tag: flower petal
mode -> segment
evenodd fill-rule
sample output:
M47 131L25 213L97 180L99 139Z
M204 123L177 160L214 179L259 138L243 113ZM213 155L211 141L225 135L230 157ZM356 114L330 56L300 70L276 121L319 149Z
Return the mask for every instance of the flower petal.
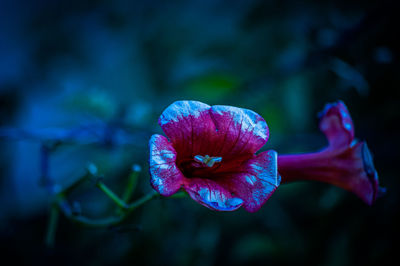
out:
M239 208L243 204L243 200L239 198L235 197L226 189L213 180L209 179L197 178L189 178L184 186L184 188L189 194L192 199L206 207L218 211L233 211Z
M177 101L167 107L160 117L159 123L167 136L171 141L175 149L179 151L179 157L184 158L193 157L197 155L206 155L222 157L224 161L243 155L252 155L264 145L269 137L269 133L267 125L264 119L259 115L251 110L229 106L224 106L220 105L212 106L196 101Z
M177 192L180 188L182 184L184 179L183 175L176 165L176 152L169 141L165 137L161 135L156 134L151 137L149 144L150 148L150 158L149 165L150 163L151 183L152 187L162 195L165 196L169 196Z
M328 139L329 143L332 148L350 145L354 138L354 126L350 115L348 110L346 106L342 101L337 101L339 102L325 104L326 105L323 111L319 113L320 121L320 127L321 131L325 134Z
M381 196L385 193L386 189L382 187L379 187L379 178L373 162L372 154L369 149L366 142L365 141L362 147L362 154L364 169L370 181L372 189L373 189L373 195L372 200L367 202L367 200L365 200L370 206L375 201L377 197Z
M351 147L351 158L353 158L353 163L348 165L349 171L353 171L352 175L348 175L339 185L344 188L354 193L363 200L366 204L371 205L375 202L379 193L383 189L379 187L379 180L378 175L373 163L372 155L368 147L366 142L359 142Z
M237 156L245 154L253 154L257 151L267 142L269 135L269 131L265 120L259 115L251 110L229 106L216 105L211 107L211 115L214 121L221 141L218 145L220 149L216 154L223 157L229 155L237 157Z
M239 172L229 176L226 176L223 180L219 180L218 183L225 187L229 187L230 191L234 192L234 195L244 200L244 204L243 205L246 210L250 212L254 212L260 209L262 205L266 202L280 184L281 179L277 171L277 152L270 150L261 153L252 159L248 160Z
M175 149L179 151L179 156L184 157L192 157L199 154L205 156L207 151L216 137L216 131L214 123L211 118L209 111L211 107L209 105L196 101L176 101L165 109L159 119L159 123L165 133L174 145Z

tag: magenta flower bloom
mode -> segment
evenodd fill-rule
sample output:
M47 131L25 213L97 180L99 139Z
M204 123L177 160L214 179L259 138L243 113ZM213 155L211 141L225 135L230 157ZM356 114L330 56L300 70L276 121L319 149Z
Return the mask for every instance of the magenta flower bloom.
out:
M196 101L177 101L172 104L163 112L158 121L168 138L157 134L153 135L150 140L150 162L151 184L154 189L164 196L172 195L182 188L187 191L191 198L201 204L211 209L219 211L233 211L242 206L249 212L255 212L266 202L280 184L280 177L277 171L277 152L270 150L254 155L268 141L269 133L267 125L261 116L250 110L229 106L212 106Z
M285 183L302 180L312 180L324 182L343 188L355 194L359 197L366 203L370 205L375 201L379 193L384 191L378 184L378 175L374 167L371 154L367 146L366 142L354 139L354 126L348 110L343 102L339 101L332 104L327 104L325 108L320 115L320 129L327 137L329 144L326 148L318 152L305 154L293 155L285 155L279 156L278 161L279 172L282 176L282 183Z

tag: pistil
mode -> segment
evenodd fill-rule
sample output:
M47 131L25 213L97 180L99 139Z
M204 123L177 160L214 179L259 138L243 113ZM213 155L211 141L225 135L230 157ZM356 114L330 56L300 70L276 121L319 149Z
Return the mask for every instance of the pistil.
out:
M211 157L208 155L203 156L199 155L194 156L194 158L195 161L204 165L211 168L212 167L213 167L215 163L220 163L222 161L222 157Z

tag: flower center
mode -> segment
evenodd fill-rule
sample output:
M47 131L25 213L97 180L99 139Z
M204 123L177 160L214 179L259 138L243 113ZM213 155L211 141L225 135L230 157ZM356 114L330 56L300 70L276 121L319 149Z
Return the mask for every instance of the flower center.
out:
M212 166L216 163L220 163L222 161L222 157L211 157L208 155L203 156L199 155L195 155L197 156L194 156L194 160L197 162L202 164L208 167L214 167Z

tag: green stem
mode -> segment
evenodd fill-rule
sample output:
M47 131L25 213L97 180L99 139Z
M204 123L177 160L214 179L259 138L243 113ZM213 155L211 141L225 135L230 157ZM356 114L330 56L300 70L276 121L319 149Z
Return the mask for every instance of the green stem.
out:
M49 218L48 220L47 231L45 239L45 243L47 247L52 248L54 247L56 231L57 230L59 215L59 208L54 203L51 208Z
M126 203L130 198L136 186L138 174L141 170L137 167L134 167L132 172L129 178L129 182L125 191L122 199L110 189L99 179L96 181L96 186L108 196L119 208L116 215L100 219L94 219L75 214L74 213L66 197L70 192L90 177L96 177L97 169L92 163L88 167L88 173L62 192L58 193L55 202L55 209L57 212L61 211L66 217L72 221L85 226L94 227L107 227L117 225L124 221L124 220L132 211L160 195L155 191L154 191L144 196L130 204ZM48 238L51 239L51 231Z
M130 199L133 192L136 187L137 182L139 173L139 171L137 171L133 170L130 174L129 176L129 180L125 190L122 198L124 202L128 202Z
M57 198L58 209L69 219L72 221L85 226L92 227L105 227L114 225L118 224L124 220L125 216L125 215L118 216L114 216L101 219L94 219L90 218L80 215L76 215L72 213L71 207L66 198L64 194L59 194Z
M127 206L127 211L130 212L134 210L147 202L159 196L160 194L155 191L152 192L135 201Z
M112 200L121 208L123 209L127 209L128 207L128 205L112 191L101 181L97 181L96 186L101 190Z
M63 190L64 195L65 194L68 194L74 190L78 187L80 186L91 177L88 173L86 173L71 184Z
M132 211L160 195L155 191L148 194L128 205L125 204L123 208L124 212L117 216L113 216L101 219L94 219L90 218L80 215L74 215L68 202L64 194L59 194L57 198L58 207L57 210L61 210L66 217L72 221L84 226L93 227L107 227L117 225L124 221L124 220ZM109 193L111 191L107 188ZM112 194L116 195L112 191Z
M114 217L110 217L99 219L93 219L83 216L73 216L69 217L71 221L75 222L84 226L91 227L107 227L120 224L124 219L125 218L124 216Z

